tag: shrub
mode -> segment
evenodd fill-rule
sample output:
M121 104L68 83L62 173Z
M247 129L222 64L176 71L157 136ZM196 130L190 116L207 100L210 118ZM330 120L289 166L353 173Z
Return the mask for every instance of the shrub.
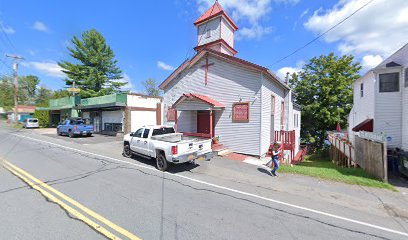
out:
M33 113L33 118L37 118L39 120L39 124L41 128L48 127L49 125L49 111L47 110L35 110L34 115Z

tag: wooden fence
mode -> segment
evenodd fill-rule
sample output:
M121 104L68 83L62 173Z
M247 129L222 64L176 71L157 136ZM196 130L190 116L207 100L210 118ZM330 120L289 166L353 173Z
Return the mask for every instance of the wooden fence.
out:
M348 167L352 167L356 166L355 161L355 152L354 148L347 138L342 136L337 133L332 132L328 132L328 139L331 145L330 150L330 157L334 163L339 166Z

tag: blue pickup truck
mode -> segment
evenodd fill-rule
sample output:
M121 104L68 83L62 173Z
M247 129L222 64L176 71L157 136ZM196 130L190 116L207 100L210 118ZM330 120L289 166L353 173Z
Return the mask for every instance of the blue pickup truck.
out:
M86 120L81 118L70 118L61 122L57 127L57 135L61 136L62 135L66 135L70 137L71 138L76 136L85 135L89 137L92 135L93 131L93 125L89 124L86 124Z

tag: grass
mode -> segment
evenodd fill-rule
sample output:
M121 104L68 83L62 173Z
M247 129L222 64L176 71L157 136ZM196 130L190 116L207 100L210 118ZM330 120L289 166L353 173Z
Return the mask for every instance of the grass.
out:
M393 186L387 183L381 181L370 175L360 168L348 168L338 167L327 158L329 157L323 157L316 155L307 155L304 161L292 167L289 165L282 165L279 171L287 173L300 174L323 179L346 183L348 184L365 186L379 188L387 189L393 191L397 191Z
M18 129L22 129L23 127L23 125L21 124L13 124L12 127Z

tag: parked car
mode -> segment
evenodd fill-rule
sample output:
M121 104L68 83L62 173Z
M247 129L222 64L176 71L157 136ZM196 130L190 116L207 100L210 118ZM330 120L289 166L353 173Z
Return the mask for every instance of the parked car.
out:
M28 118L24 120L23 124L23 128L27 128L25 129L32 128L39 128L39 122L37 118Z
M173 127L169 126L145 126L132 133L126 134L124 137L124 142L123 155L127 157L131 157L134 155L138 155L144 157L156 159L156 165L159 170L164 171L168 168L168 163L174 163L176 164L189 162L192 163L197 159L209 160L212 156L211 139L206 139L195 137L185 136L181 133L176 133Z
M84 119L80 118L69 118L69 119L62 121L57 127L57 135L67 135L72 138L76 136L85 135L89 137L93 134L93 125L91 124L86 124Z

